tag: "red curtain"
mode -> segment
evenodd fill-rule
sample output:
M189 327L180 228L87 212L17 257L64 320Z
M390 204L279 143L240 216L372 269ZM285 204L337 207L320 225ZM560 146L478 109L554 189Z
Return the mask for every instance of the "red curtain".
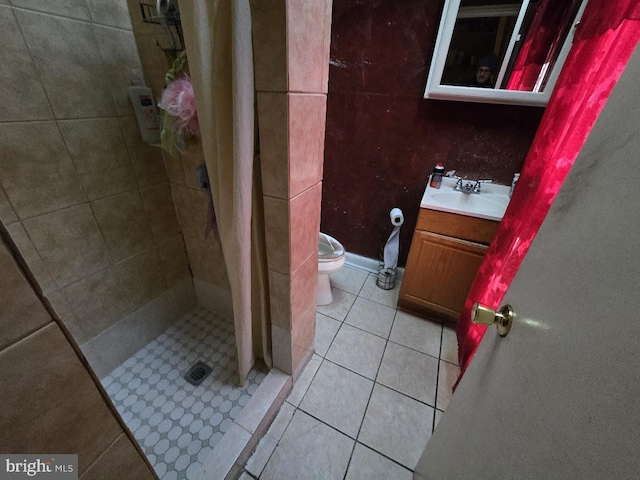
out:
M518 184L508 208L471 288L457 326L460 366L464 372L487 327L471 324L470 314L473 303L478 302L493 308L498 308L505 293L564 180L640 38L640 2L636 0L590 0L574 38L574 43L561 73L525 162Z
M557 57L568 30L562 26L568 26L576 11L579 0L566 0L562 3L555 0L540 0L536 7L535 13L527 34L514 65L506 88L510 90L517 90L532 91L545 63ZM552 63L549 68L553 67Z

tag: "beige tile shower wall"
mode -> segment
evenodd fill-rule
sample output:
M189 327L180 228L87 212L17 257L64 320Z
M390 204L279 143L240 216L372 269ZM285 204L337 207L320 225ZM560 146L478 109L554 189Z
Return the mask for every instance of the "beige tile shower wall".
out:
M4 70L0 90L0 217L38 285L89 357L102 364L95 367L99 371L134 352L156 335L157 331L196 302L184 243L160 149L142 142L126 88L131 81L131 71L141 69L126 0L49 2L42 0L15 0L11 6L0 5L0 42L9 49L12 67ZM134 326L138 334L129 334ZM104 352L95 349L99 343Z
M79 477L84 479L95 478L128 478L151 479L155 476L118 421L85 367L26 279L4 240L0 237L0 302L3 307L0 311L0 423L0 450L4 453L26 454L31 453L74 453L79 455ZM36 381L24 372L38 372Z
M233 316L231 291L221 246L217 232L212 231L207 234L207 227L209 220L209 198L199 187L196 180L196 169L205 162L200 143L189 144L187 152L173 157L165 153L165 164L169 179L178 221L182 232L195 285L198 302L202 306L228 318Z
M164 87L164 79L175 58L174 53L170 49L170 43L161 25L157 23L143 20L140 3L151 5L155 8L156 0L119 0L128 6L130 24L135 38L146 82L158 100Z
M187 251L199 304L226 317L233 317L231 293L221 248L215 233L210 233L205 239L209 205L208 198L200 189L196 181L195 171L204 162L204 158L201 145L196 141L188 146L187 152L173 156L163 151L165 172L168 177L175 210L182 235L182 239ZM153 91L156 99L160 98L164 85L164 78L174 59L174 52L170 51L170 43L161 25L143 21L139 0L127 0L133 31L146 81ZM156 5L154 1L144 3Z
M254 42L254 56L266 229L267 256L269 273L274 364L278 368L295 376L312 354L315 331L315 309L317 281L317 258L323 160L332 0L253 0L251 4Z

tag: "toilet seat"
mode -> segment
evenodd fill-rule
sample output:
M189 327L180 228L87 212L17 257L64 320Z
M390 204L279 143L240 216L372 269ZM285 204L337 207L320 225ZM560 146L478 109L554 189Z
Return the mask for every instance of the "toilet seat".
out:
M319 234L319 241L318 258L319 262L326 262L333 261L345 255L344 247L334 238L321 232Z

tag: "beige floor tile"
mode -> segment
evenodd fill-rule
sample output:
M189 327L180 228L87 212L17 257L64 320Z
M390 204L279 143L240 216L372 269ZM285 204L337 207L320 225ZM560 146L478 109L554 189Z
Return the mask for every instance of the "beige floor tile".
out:
M326 355L327 359L374 381L385 349L385 340L379 337L349 325L343 323Z
M433 423L434 408L417 401L376 383L365 416L358 441L413 470L417 463L431 435Z
M345 480L412 480L413 476L412 472L367 447L357 442L351 459Z
M323 359L317 355L313 355L307 365L294 384L293 388L286 401L292 405L297 407L305 394Z
M389 339L394 342L432 356L436 358L439 358L442 329L442 323L438 321L433 321L418 317L409 313L398 311L396 315L392 330Z
M317 306L317 312L340 321L344 321L356 298L356 296L350 293L337 289L332 289L333 297L333 301L331 304L323 306Z
M364 415L374 382L350 371L331 362L325 361L319 369L301 403L299 408L322 421L351 437L356 438Z
M265 435L260 441L255 451L244 466L245 470L253 475L257 478L259 478L266 465L276 448L279 440L271 436ZM295 413L296 408L289 405Z
M437 410L436 408L435 412L434 427L434 432L437 427L444 413L440 410Z
M387 345L376 381L384 385L430 405L435 406L438 365L437 359L400 345L390 342Z
M318 313L316 315L316 325L315 348L316 354L322 357L325 356L335 336L341 325L338 321Z
M388 338L391 330L396 311L394 308L388 307L360 297L358 297L355 301L351 309L344 322L384 338Z
M273 436L279 440L282 436L295 412L295 408L289 404L285 402L281 407L273 422L269 428L266 435Z
M364 284L369 274L365 271L347 266L345 266L335 274L330 275L330 282L333 288L334 287L353 294L358 295Z
M440 357L441 359L453 364L458 365L458 346L456 334L455 327L445 324L443 330L442 341L442 345Z
M437 397L436 406L439 409L445 411L453 394L452 389L456 382L460 372L460 368L457 366L441 360L439 368Z
M322 480L343 479L348 465L355 441L299 410L294 415L283 436L266 466L260 478L264 480L297 480L301 478Z
M293 406L286 402L282 406L276 417L266 433L259 443L255 451L246 464L245 469L254 476L259 477L276 447L279 441L290 422L296 410Z
M366 280L359 294L359 296L384 305L395 308L397 305L402 278L403 270L398 270L397 273L395 285L393 289L387 290L382 289L376 285L377 274L370 274Z

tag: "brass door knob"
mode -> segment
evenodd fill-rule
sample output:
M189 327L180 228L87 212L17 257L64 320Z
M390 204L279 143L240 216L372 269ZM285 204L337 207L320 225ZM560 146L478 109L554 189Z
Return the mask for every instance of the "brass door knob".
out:
M471 316L472 316L472 323L489 325L496 324L498 330L498 334L503 337L509 333L515 315L511 305L504 305L499 312L490 308L484 306L476 302L473 307Z

